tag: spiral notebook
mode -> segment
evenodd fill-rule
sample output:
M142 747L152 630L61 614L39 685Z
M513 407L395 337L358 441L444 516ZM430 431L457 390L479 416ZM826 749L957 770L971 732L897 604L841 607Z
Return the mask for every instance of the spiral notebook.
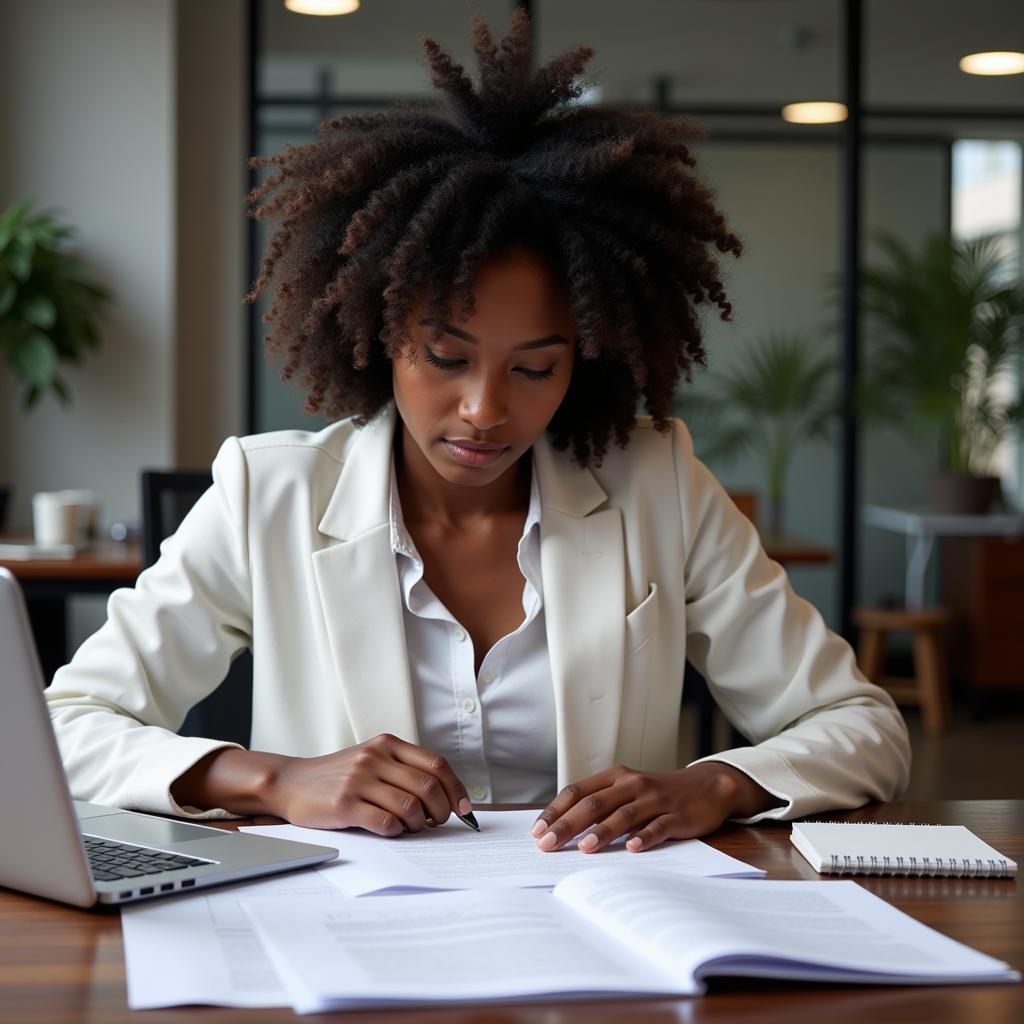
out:
M1017 864L986 843L964 826L887 824L880 823L815 822L793 824L791 842L819 873L838 874L937 876L957 877L1011 877L1016 874Z

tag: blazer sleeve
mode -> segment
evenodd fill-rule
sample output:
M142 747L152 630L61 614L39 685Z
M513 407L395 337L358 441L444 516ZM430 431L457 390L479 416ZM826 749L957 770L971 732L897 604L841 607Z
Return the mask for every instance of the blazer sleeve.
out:
M213 464L213 485L198 500L173 535L162 542L158 561L140 574L134 588L120 588L109 597L106 623L82 644L70 662L58 670L45 696L74 798L111 806L196 818L236 817L224 809L202 810L179 806L169 792L174 779L211 751L239 744L176 735L189 709L215 689L224 678L234 655L251 644L251 590L246 530L248 485L245 457L237 438L225 440Z
M856 807L870 800L890 800L905 788L909 779L910 749L906 726L891 697L864 677L847 642L828 628L818 610L794 592L782 567L767 557L755 526L740 512L708 469L695 457L688 430L677 421L674 444L686 553L687 656L707 681L710 692L729 720L754 745L721 752L699 760L723 761L743 771L786 804L743 821L794 818L831 809Z

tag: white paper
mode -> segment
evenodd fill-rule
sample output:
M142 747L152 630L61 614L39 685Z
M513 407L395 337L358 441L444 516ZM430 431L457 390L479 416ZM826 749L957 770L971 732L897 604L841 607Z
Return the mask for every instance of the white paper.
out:
M331 868L300 871L122 907L121 912L129 1007L134 1010L189 1004L205 1004L240 1007L287 1006L290 1000L239 901L301 897L315 900L321 905L342 897L337 887L328 881Z
M293 1008L300 1013L358 1007L488 1000L511 1000L557 994L561 997L615 993L687 994L696 991L692 983L676 981L640 960L598 929L590 930L569 910L546 892L506 892L490 890L409 895L399 899L356 899L342 896L330 903L312 897L242 901L288 989Z
M558 852L540 852L530 831L538 812L526 811L482 811L474 813L481 828L479 834L454 817L443 825L393 838L381 837L359 829L317 830L288 825L243 827L240 831L336 847L343 863L337 864L329 877L348 895L452 889L541 887L551 888L570 873L594 867L615 865L654 868L685 876L763 877L766 872L731 857L698 840L670 842L637 854L626 850L624 838L597 854L581 854L574 842Z

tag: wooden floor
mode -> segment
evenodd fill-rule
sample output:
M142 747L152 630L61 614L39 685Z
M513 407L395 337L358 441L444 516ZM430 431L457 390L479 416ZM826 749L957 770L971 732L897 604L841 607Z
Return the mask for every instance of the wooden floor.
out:
M923 731L919 710L910 707L902 709L911 735L913 758L910 785L900 799L919 801L935 800L1024 799L1024 699L1005 700L987 708L968 710L965 701L955 699L951 723L946 732L938 736L928 735ZM691 707L684 706L680 737L680 753L684 764L693 759L692 746L696 726ZM720 748L728 746L728 733L720 719L716 735Z
M962 707L956 708L950 728L940 736L926 735L921 727L920 716L916 709L903 709L912 740L913 760L910 786L903 796L905 800L1024 799L1024 710L1010 706L992 709L980 715L970 713Z

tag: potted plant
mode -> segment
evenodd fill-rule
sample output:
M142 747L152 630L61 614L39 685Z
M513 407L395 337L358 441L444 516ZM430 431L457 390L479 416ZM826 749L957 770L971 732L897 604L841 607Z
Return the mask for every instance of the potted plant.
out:
M71 401L67 382L58 373L59 363L79 363L85 351L99 346L96 319L103 305L111 300L111 292L88 278L84 262L67 246L75 231L47 212L30 212L31 200L18 201L0 215L0 351L6 364L22 384L24 408L31 409L47 391L52 391L65 406ZM0 525L2 529L9 487L0 486Z
M675 410L690 426L697 452L704 462L730 461L747 449L755 454L764 468L768 512L765 524L769 533L781 533L787 472L798 447L808 439L826 436L837 411L833 377L837 365L833 356L817 351L808 338L796 332L776 332L754 341L742 365L711 380L707 392L682 394Z
M927 238L919 252L913 252L892 235L879 231L876 236L889 264L865 268L860 274L860 300L869 332L860 402L867 417L893 422L939 455L939 468L930 481L930 503L936 511L986 513L999 492L999 481L990 471L992 453L1024 420L1023 404L1001 393L1000 380L1015 380L1019 370L1024 320L1024 290L994 239L959 241L938 233Z

